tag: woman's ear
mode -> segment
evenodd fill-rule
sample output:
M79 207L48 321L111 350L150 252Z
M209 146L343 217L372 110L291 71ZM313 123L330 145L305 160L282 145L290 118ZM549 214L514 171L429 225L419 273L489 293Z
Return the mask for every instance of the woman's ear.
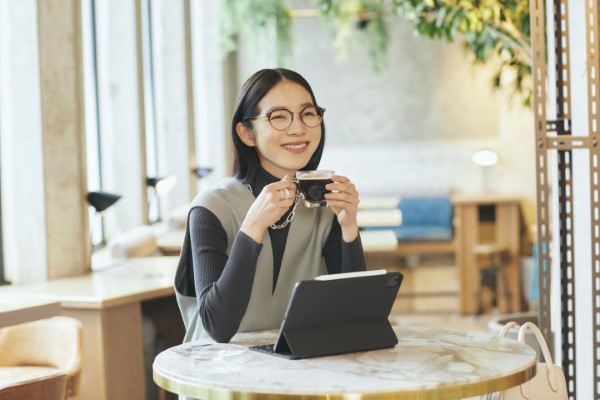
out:
M250 147L255 147L254 134L253 130L250 128L246 126L241 122L236 123L236 131L239 137L243 143Z

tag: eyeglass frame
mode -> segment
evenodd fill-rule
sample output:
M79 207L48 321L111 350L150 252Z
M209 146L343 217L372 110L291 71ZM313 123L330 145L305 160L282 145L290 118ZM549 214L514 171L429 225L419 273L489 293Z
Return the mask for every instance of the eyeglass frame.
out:
M283 131L289 128L293 123L295 115L298 114L300 120L306 127L310 128L314 128L323 123L323 118L326 108L318 106L311 105L305 107L297 113L290 110L286 108L278 108L263 114L248 118L244 119L244 122L255 119L261 117L267 117L267 119L272 128L278 131ZM280 129L276 128L271 122L270 117L274 112L281 111L285 111L283 110L290 112L291 116L290 124L286 128ZM314 126L310 126L305 123L302 117L303 112L309 108L316 108L317 114L321 119L320 123Z

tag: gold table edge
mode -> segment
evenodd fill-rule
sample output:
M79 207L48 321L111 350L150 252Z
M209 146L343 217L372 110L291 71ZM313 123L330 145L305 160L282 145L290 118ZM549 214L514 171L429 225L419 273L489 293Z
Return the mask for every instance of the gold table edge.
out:
M253 400L273 400L277 399L296 400L421 400L434 400L452 399L477 396L507 389L521 384L533 378L536 373L537 360L523 370L499 378L487 379L483 381L435 388L421 389L408 391L356 393L332 394L282 394L240 391L232 389L207 387L181 381L171 377L167 377L153 370L153 378L156 384L167 391L181 395L208 400L230 400L234 399Z

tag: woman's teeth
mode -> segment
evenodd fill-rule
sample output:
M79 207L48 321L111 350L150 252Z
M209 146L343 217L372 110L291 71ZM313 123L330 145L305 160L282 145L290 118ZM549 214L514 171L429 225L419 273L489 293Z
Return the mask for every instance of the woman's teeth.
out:
M301 144L288 144L282 146L286 148L299 149L307 146L307 143L303 143Z

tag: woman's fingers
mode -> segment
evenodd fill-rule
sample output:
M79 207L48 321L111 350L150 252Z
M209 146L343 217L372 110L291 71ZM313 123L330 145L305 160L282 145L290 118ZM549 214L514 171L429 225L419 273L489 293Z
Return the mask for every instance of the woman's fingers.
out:
M286 204L291 205L295 199L297 190L296 186L286 175L281 181L273 183L269 185L265 186L265 190L269 191L272 195L275 201L283 202L283 207Z
M358 205L358 192L354 184L348 178L343 176L336 175L332 177L333 183L328 184L325 188L331 191L331 192L325 195L326 199L328 200L339 202L345 202Z

